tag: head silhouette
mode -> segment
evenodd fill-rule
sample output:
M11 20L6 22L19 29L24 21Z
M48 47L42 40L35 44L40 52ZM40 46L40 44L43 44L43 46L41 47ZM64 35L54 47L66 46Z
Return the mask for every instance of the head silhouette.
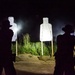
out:
M72 26L72 25L67 24L66 26L62 28L63 31L69 33L73 33L74 31L73 27Z
M10 22L8 20L4 20L2 23L1 28L4 29L9 29L10 26L11 28Z

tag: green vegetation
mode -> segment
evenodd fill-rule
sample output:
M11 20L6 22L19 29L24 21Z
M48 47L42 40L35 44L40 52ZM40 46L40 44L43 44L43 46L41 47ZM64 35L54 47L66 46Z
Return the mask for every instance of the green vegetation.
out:
M18 43L18 54L30 53L31 54L36 55L40 55L41 57L41 42L31 42L30 39L29 34L27 34L23 36L24 40L24 42L23 40L24 44ZM43 45L44 49L43 53L44 51L44 55L51 55L51 43L49 42L44 42ZM15 53L16 47L14 43L12 46L12 52ZM54 53L56 50L56 43L54 41Z

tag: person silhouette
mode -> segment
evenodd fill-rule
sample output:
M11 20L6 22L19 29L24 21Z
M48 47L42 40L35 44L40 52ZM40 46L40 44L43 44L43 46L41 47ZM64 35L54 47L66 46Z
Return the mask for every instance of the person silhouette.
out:
M75 42L75 36L70 34L74 32L74 31L73 27L71 25L67 24L66 26L61 29L65 32L63 35L58 35L57 38L57 50L55 54L54 53L55 57L55 63L56 65L55 66L54 75L74 75L74 64L73 57L73 53Z
M2 71L4 67L5 73L7 75L16 75L16 71L13 64L12 57L11 44L12 37L13 35L13 31L9 29L11 26L9 21L7 20L3 20L1 27L0 34L0 75L2 74Z

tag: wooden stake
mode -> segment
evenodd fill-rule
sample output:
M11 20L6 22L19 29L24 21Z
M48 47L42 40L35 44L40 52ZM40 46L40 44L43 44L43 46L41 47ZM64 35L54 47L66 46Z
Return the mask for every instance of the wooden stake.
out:
M41 47L42 57L43 55L43 41L41 41Z
M18 54L18 48L17 39L16 42L16 57Z
M54 54L53 47L53 38L51 42L52 52L52 58Z

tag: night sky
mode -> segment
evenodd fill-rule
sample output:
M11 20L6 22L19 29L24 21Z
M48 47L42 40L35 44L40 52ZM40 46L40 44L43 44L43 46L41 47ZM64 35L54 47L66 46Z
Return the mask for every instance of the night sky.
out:
M75 24L75 2L71 1L73 0L69 1L70 0L66 1L48 0L2 0L0 3L0 20L5 17L9 16L13 16L15 19L15 21L17 24L21 24L22 26L22 32L24 33L28 33L32 36L30 37L35 37L34 40L39 39L39 33L40 25L42 22L42 18L44 17L48 17L49 19L49 23L51 23L53 28L53 34L55 38L58 34L62 34L62 27L67 24L70 24L74 26Z

